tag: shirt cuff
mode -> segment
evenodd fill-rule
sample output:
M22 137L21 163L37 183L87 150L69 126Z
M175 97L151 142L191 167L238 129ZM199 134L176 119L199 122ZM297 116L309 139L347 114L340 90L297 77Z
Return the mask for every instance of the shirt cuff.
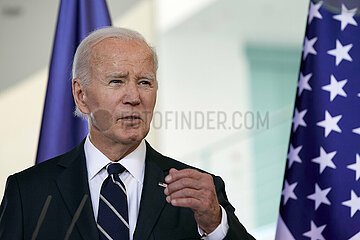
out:
M198 231L200 235L202 240L220 240L224 239L227 234L229 227L227 218L227 214L224 208L220 205L222 216L221 222L217 227L215 230L210 233L207 234L207 236L203 236L205 232L198 226Z

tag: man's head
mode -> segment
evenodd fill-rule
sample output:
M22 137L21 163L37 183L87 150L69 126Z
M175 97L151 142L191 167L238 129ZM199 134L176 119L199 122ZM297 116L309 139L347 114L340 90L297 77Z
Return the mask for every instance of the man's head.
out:
M131 144L137 143L146 136L149 130L156 99L157 85L156 75L157 65L157 61L155 53L140 34L134 31L122 28L109 27L95 31L82 41L77 50L74 58L73 69L73 95L78 111L86 115L89 123L89 129L91 137L101 141L110 141L114 143Z

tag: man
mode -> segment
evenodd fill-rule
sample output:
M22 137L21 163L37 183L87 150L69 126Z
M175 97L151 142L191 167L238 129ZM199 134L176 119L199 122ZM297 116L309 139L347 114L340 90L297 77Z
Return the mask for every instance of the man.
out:
M9 177L0 210L0 239L29 239L35 236L39 239L63 239L70 236L70 239L128 239L132 240L159 239L163 240L190 239L253 239L239 222L226 196L223 182L220 177L213 176L162 155L154 150L144 139L149 131L157 94L157 82L156 78L157 62L156 55L139 33L127 29L110 27L95 31L82 41L75 54L73 66L73 93L78 115L84 115L88 120L89 134L79 145L69 152Z

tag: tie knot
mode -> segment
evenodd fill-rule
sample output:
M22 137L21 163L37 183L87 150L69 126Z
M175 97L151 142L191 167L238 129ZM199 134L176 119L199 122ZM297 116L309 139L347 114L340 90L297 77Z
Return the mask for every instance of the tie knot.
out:
M113 163L107 166L107 171L109 175L114 174L119 174L125 171L125 168L119 163Z

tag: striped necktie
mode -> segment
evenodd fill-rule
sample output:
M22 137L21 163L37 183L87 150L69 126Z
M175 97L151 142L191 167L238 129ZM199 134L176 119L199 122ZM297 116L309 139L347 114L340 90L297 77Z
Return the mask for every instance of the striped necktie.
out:
M99 206L98 214L97 225L100 235L100 240L128 240L129 237L128 211L126 189L125 186L119 177L119 174L126 170L121 164L117 163L112 163L106 168L109 175L104 181L102 185L100 193Z

